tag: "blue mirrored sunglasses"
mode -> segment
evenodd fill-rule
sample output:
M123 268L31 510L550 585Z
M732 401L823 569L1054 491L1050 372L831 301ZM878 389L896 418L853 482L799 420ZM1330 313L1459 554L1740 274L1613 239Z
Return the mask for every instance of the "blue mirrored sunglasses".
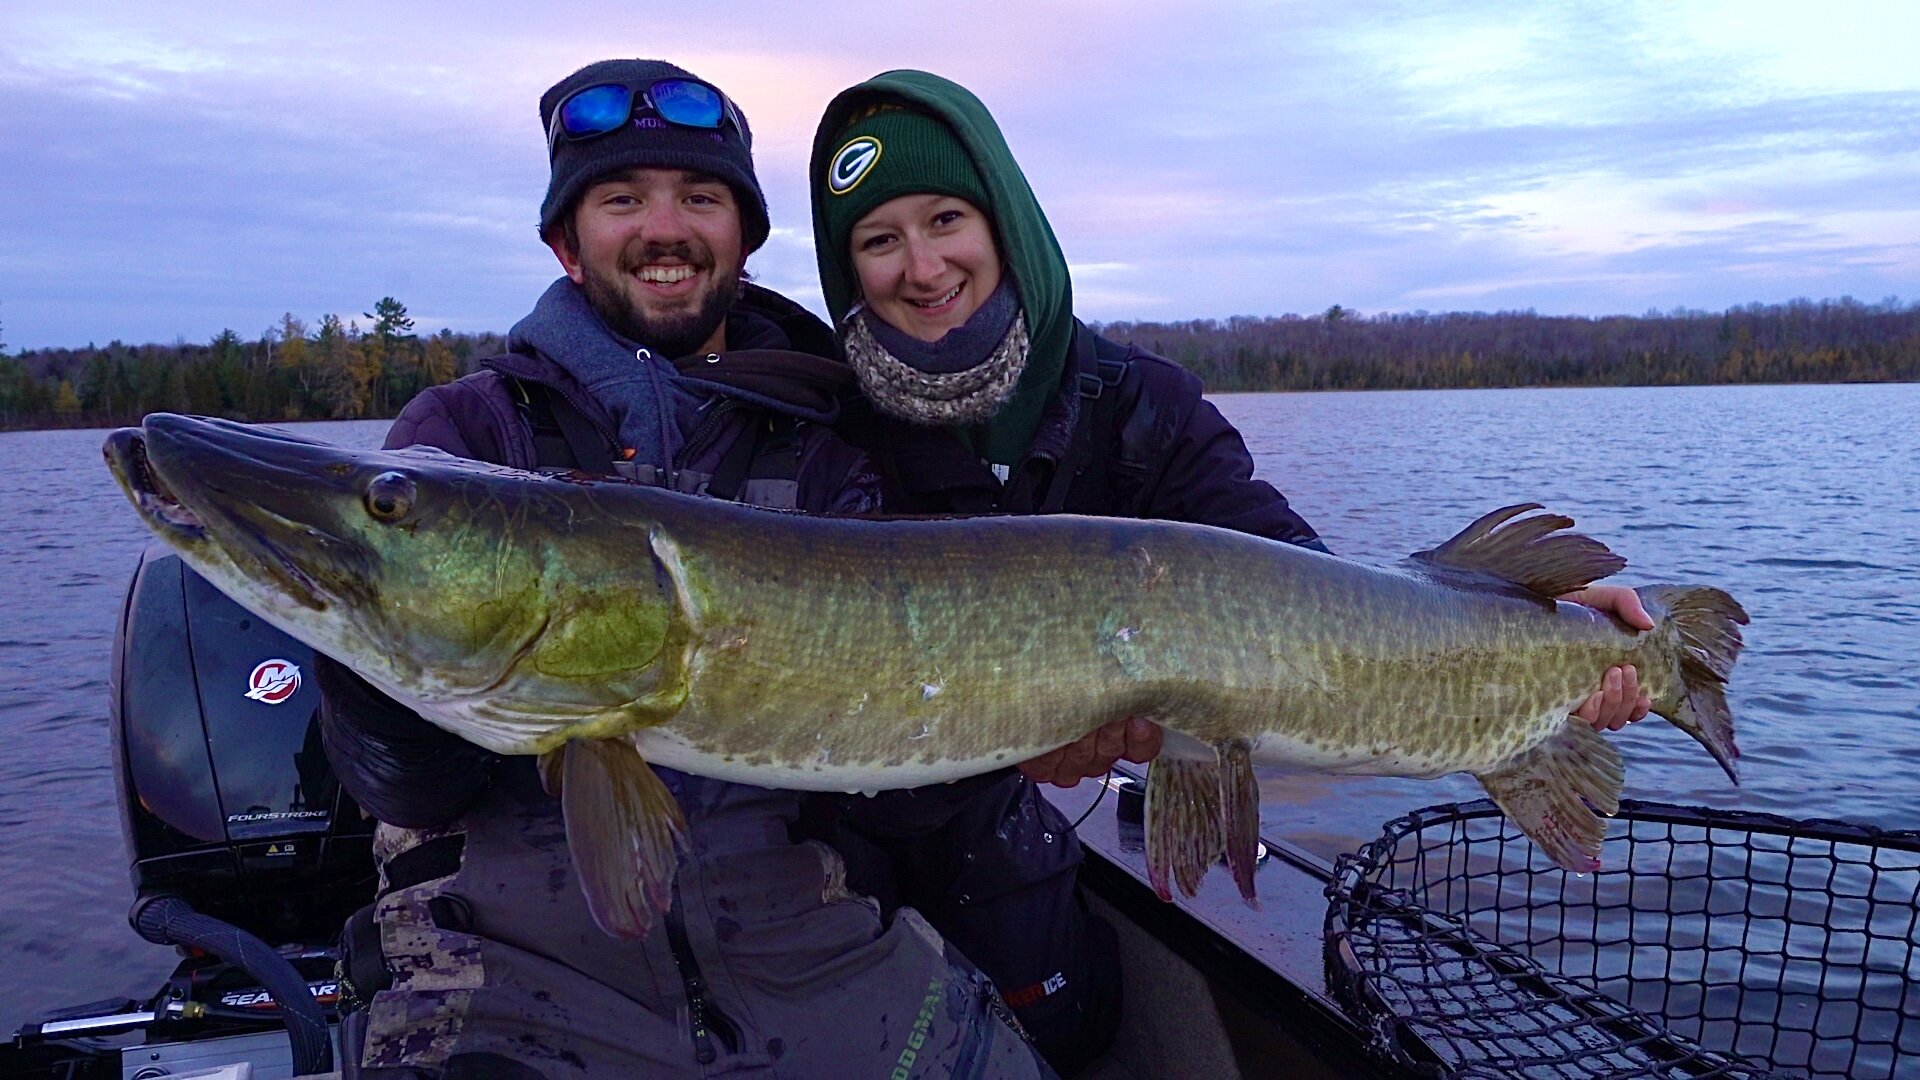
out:
M645 108L661 120L677 126L715 130L730 122L745 140L748 135L731 102L717 88L692 78L663 78L638 88L622 84L598 84L577 90L564 99L554 113L549 128L549 157L553 156L562 137L576 142L598 137L623 128L638 108Z

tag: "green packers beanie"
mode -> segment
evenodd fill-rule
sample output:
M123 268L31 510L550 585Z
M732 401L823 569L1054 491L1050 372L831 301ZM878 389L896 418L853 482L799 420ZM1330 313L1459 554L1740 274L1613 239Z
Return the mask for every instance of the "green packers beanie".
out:
M824 215L829 240L844 259L852 227L875 207L902 195L932 193L961 197L992 217L992 210L978 169L950 128L936 117L895 105L883 105L852 121L839 136L838 148L826 164Z

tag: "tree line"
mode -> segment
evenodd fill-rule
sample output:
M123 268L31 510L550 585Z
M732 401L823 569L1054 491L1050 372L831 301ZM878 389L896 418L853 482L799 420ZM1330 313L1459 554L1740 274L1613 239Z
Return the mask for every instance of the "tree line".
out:
M504 350L504 338L496 334L457 334L446 330L423 338L416 334L404 303L384 296L364 315L369 326L328 313L312 327L290 313L256 339L246 339L227 328L206 344L128 345L117 340L103 347L36 349L9 356L0 340L0 429L125 425L155 411L183 412L253 421L323 420L391 417L421 389L464 375L473 361Z
M1542 316L1531 311L1486 313L1398 313L1364 316L1336 305L1320 315L1174 322L1114 322L1100 325L1102 332L1171 358L1201 377L1209 391L1403 389L1920 381L1920 303L1903 305L1894 297L1873 305L1845 299L1734 307L1722 312L1683 310L1639 316Z
M1106 335L1140 345L1183 364L1213 391L1396 389L1814 382L1920 381L1920 305L1844 299L1735 307L1719 313L1689 310L1596 318L1516 312L1363 314L1336 305L1319 315L1095 324ZM390 418L419 390L469 372L476 361L505 349L498 333L415 335L405 304L385 296L363 314L368 326L327 314L312 328L291 314L254 340L225 329L208 343L25 350L10 356L0 338L0 429L123 425L153 411L188 412L254 421Z

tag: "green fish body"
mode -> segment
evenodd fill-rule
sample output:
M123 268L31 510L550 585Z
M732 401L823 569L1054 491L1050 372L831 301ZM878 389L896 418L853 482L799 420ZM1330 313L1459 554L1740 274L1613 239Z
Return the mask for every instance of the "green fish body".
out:
M107 459L147 523L218 587L447 730L504 754L535 754L564 807L571 846L596 918L613 934L642 934L668 899L682 819L648 762L757 786L864 792L950 781L1030 759L1118 718L1148 717L1168 729L1167 748L1148 773L1147 836L1150 874L1159 893L1191 892L1222 852L1249 901L1259 819L1254 762L1346 773L1424 777L1469 771L1556 863L1589 871L1624 783L1618 751L1569 714L1612 664L1635 664L1655 710L1701 742L1732 775L1733 731L1722 688L1740 649L1741 607L1719 589L1654 585L1638 590L1657 627L1639 634L1592 610L1550 599L1618 570L1625 562L1557 517L1514 506L1486 516L1446 543L1391 566L1373 566L1217 528L1179 523L1065 516L866 521L772 512L635 485L538 476L423 451L357 452L224 422L158 415L109 439Z

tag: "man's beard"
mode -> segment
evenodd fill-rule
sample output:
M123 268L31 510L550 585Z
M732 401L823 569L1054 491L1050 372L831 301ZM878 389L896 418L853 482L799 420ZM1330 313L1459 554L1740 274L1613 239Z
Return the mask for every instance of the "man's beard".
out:
M582 264L582 290L590 306L614 332L669 359L686 356L704 347L724 321L734 301L736 290L731 279L714 274L708 291L690 311L656 316L650 316L641 310L618 281L600 275L592 266ZM634 268L623 265L620 269L623 276Z

